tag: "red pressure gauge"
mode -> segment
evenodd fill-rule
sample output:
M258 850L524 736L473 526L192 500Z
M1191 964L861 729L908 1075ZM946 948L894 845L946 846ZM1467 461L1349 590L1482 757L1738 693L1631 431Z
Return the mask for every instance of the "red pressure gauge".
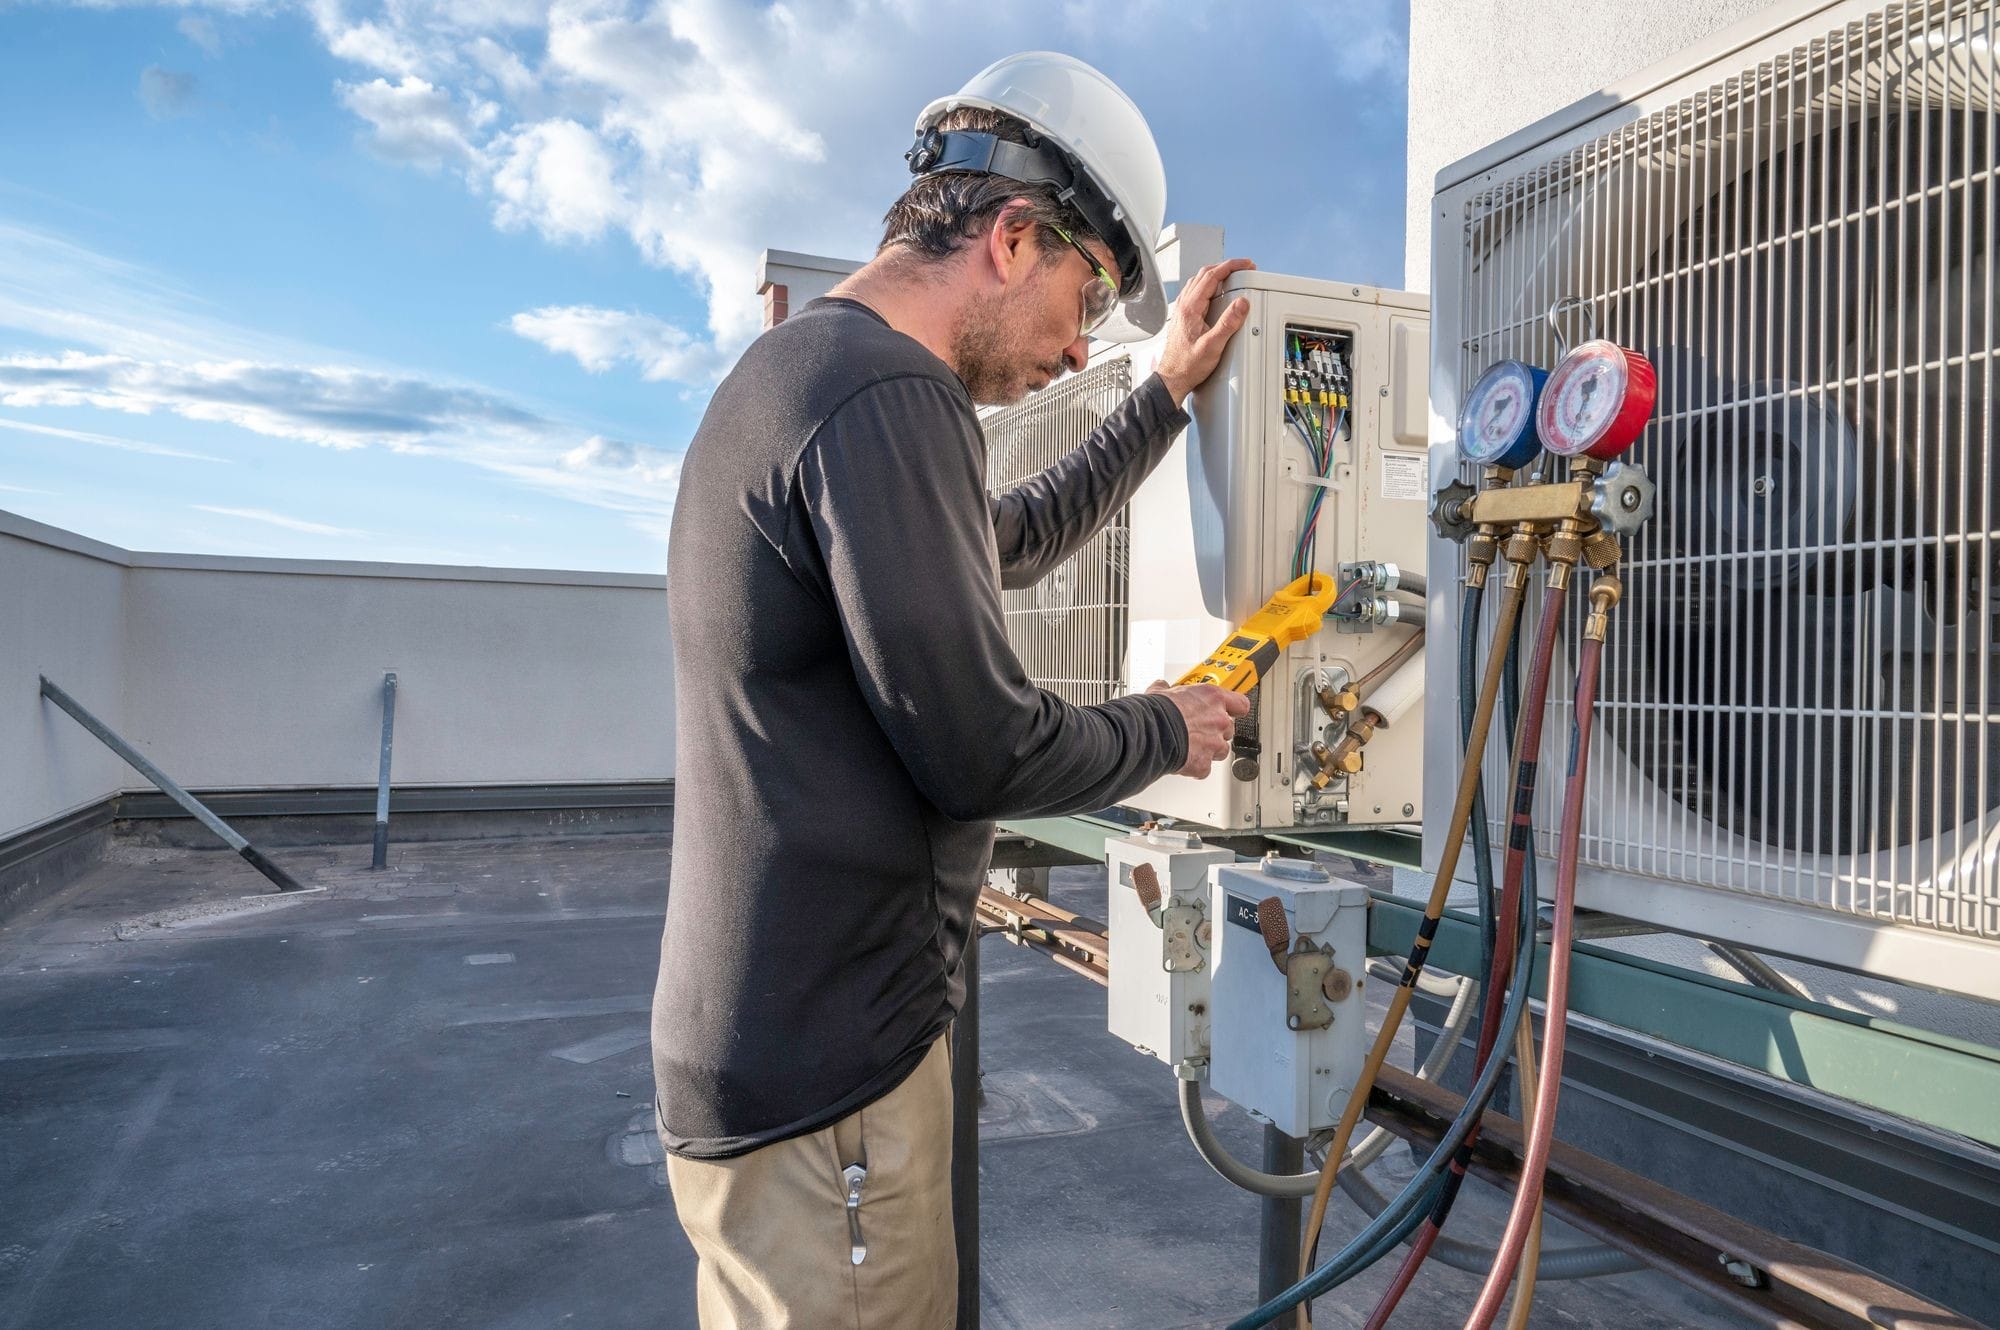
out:
M1652 415L1656 399L1658 377L1646 356L1601 338L1577 345L1553 370L1539 401L1537 422L1544 445L1556 455L1611 460L1631 447Z

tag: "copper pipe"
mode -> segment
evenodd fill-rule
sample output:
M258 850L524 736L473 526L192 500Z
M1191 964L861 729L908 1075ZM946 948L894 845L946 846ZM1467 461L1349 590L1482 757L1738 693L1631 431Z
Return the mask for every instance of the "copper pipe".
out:
M1392 673L1422 649L1425 635L1423 630L1419 629L1383 662L1372 669L1352 685L1353 691L1365 698L1371 687Z

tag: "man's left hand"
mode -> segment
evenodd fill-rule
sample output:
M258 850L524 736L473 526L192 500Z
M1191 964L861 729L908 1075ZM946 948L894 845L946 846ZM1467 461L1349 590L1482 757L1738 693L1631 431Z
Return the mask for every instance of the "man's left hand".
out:
M1242 296L1231 302L1211 326L1208 315L1217 290L1232 274L1257 266L1249 259L1233 259L1205 267L1184 285L1169 315L1166 343L1156 369L1177 405L1213 373L1230 338L1241 328L1249 313L1249 302Z

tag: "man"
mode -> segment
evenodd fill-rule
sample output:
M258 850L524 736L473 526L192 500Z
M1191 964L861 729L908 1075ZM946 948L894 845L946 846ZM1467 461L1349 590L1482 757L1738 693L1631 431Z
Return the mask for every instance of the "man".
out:
M1123 306L1120 335L1144 335L1169 322L1152 251L1164 213L1164 174L1145 120L1108 78L1069 58L1036 53L1004 60L925 112L909 159L917 180L889 212L878 256L834 291L759 338L716 392L683 466L668 570L678 703L676 833L653 1033L660 1130L679 1216L699 1255L698 1302L704 1330L947 1329L955 1316L947 1031L964 995L961 967L997 818L1078 812L1113 804L1172 772L1199 778L1226 753L1244 699L1211 687L1166 688L1079 709L1031 685L1006 641L998 590L1032 584L1090 538L1127 500L1187 423L1179 404L1211 373L1248 308L1238 300L1210 328L1206 316L1220 282L1247 261L1212 266L1185 284L1155 373L1078 450L1000 499L989 501L977 404L1013 402L1086 361L1089 331Z

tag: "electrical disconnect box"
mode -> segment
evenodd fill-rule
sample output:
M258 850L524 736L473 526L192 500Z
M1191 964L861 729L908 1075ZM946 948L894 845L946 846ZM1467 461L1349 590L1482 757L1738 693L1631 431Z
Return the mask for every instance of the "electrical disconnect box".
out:
M1253 712L1240 723L1231 758L1199 781L1171 777L1131 798L1132 806L1175 819L1221 828L1416 822L1421 804L1423 603L1410 581L1426 566L1428 313L1421 296L1250 271L1234 275L1215 298L1217 312L1239 297L1250 301L1250 315L1213 376L1192 398L1193 424L1133 499L1129 509L1131 582L1126 686L1135 692L1157 679L1177 679L1279 589L1310 571L1330 575L1348 593L1320 633L1289 648L1252 695Z
M1368 1048L1362 988L1366 955L1368 893L1365 887L1333 878L1317 863L1271 857L1257 863L1220 865L1211 871L1213 927L1209 1085L1216 1093L1261 1116L1290 1136L1301 1137L1336 1124L1358 1079Z
M1232 850L1207 846L1195 832L1152 827L1107 843L1110 949L1109 1032L1172 1065L1209 1056L1209 1002L1212 942L1210 868L1236 860Z

